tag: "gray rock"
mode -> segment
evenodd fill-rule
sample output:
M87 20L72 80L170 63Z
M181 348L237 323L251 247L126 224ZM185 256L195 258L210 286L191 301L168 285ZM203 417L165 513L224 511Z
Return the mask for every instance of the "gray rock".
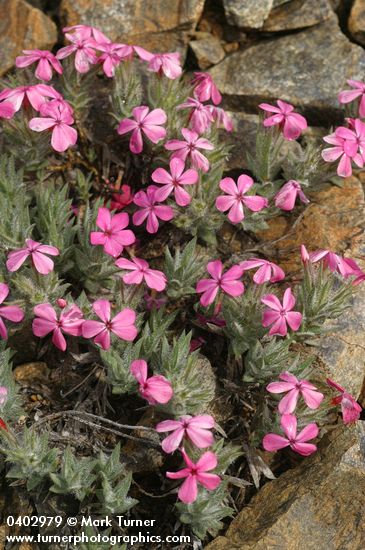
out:
M298 29L312 26L324 21L330 17L333 13L332 7L329 0L307 0L304 2L301 0L293 0L293 1L282 4L271 11L269 16L265 22L262 30L272 32Z
M219 39L213 36L214 35L206 34L208 35L200 39L191 41L190 46L196 58L199 68L204 70L218 63L224 59L225 55L225 51L222 46Z
M232 54L211 70L211 74L220 90L225 96L225 107L234 110L256 110L261 101L271 102L278 98L288 101L301 109L309 118L309 124L316 125L323 123L327 126L332 122L342 119L342 111L338 103L337 94L345 86L348 78L359 79L363 77L365 66L365 53L362 48L353 44L343 35L338 26L337 19L334 15L328 21L299 33L263 42Z
M269 14L273 4L273 0L223 0L225 12L228 23L243 28L261 28L265 20Z
M225 536L219 537L207 546L205 550L299 550L303 548L310 550L357 550L365 547L365 530L363 525L362 514L365 504L365 467L364 450L365 440L363 422L358 422L354 427L341 427L326 435L320 445L317 453L302 462L300 466L288 471L277 479L266 484L234 520Z
M351 34L355 40L365 46L365 4L363 0L355 0L351 10L348 22L348 27Z

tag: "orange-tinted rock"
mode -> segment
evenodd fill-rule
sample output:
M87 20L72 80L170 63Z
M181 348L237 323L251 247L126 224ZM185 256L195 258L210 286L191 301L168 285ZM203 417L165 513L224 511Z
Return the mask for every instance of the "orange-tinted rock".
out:
M247 507L234 519L225 536L219 537L207 546L205 550L297 550L304 548L311 550L353 550L365 547L365 532L362 519L362 511L365 505L365 462L362 448L365 442L363 423L359 422L356 426L338 428L326 436L317 453L310 458L304 460L300 466L287 472L277 479L266 484L253 499Z
M91 24L101 29L111 40L125 42L142 46L153 51L159 52L181 50L188 40L188 33L194 30L202 12L204 1L200 0L63 0L61 4L61 12L64 23L68 25L82 24Z
M40 10L32 6L23 0L0 0L0 74L4 74L8 70L14 65L16 56L21 54L22 49L49 49L53 47L57 39L57 33L56 26L52 20Z
M260 238L267 243L265 251L269 256L279 258L280 264L286 272L294 273L300 269L300 256L299 249L301 244L305 244L307 248L311 251L321 248L326 248L341 254L351 255L358 246L360 235L365 219L365 207L364 194L361 183L357 178L353 177L344 181L343 187L329 186L319 192L310 194L311 202L304 211L299 222L297 214L279 216L271 221L267 230L260 232Z

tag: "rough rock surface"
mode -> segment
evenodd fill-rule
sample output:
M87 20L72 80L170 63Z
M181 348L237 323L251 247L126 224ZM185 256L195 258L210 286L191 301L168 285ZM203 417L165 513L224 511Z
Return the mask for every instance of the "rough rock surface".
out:
M290 216L281 216L272 220L267 230L261 232L260 236L267 245L265 252L272 257L276 257L286 272L293 274L300 270L300 259L299 248L301 243L306 243L309 250L327 248L358 260L365 253L365 242L362 229L365 223L365 205L363 188L360 181L353 177L345 180L343 188L329 186L313 195L313 202L305 210L299 224L293 224L294 219ZM359 285L353 307L345 312L337 322L338 331L322 338L317 351L323 367L330 377L334 379L357 397L360 394L364 378L365 364L364 343L365 339L365 285Z
M243 28L260 28L269 14L273 4L273 0L223 0L227 21L231 24Z
M211 74L226 98L226 106L239 111L257 109L257 104L263 101L270 102L278 98L289 101L298 107L308 116L310 124L317 125L324 121L327 126L330 120L338 119L343 116L337 100L338 91L344 87L348 78L362 79L365 67L365 53L362 48L352 43L341 33L335 15L327 21L304 31L257 44L232 54L211 70Z
M157 52L172 51L177 49L182 51L187 43L188 33L194 30L204 5L204 0L62 0L61 7L61 14L65 24L72 25L80 23L91 24L102 29L105 34L113 41L120 41L139 45Z
M326 435L317 452L313 457L304 460L300 466L283 474L279 479L267 483L232 523L224 537L219 537L207 546L205 550L263 550L274 549L297 550L304 548L311 550L353 550L365 547L365 533L362 514L365 504L365 466L364 451L365 439L363 423L359 421L354 427L341 427Z
M247 169L246 160L246 156L247 152L254 153L255 144L257 129L259 122L259 116L254 114L249 114L242 112L227 111L234 124L234 129L230 134L222 130L223 139L231 146L228 164L229 169ZM296 152L300 149L298 142L294 141L286 141L283 146L282 151L282 157L286 157L289 151Z
M190 46L196 58L199 68L204 70L218 63L224 59L225 55L225 51L222 46L219 39L212 35L208 34L197 40L190 41Z
M348 22L348 28L354 39L363 45L365 45L365 4L363 0L355 0L351 10L350 15Z
M57 38L57 33L56 26L51 19L38 9L32 6L23 0L0 0L0 76L8 70L14 65L15 57L20 54L23 49L51 49L56 42Z
M270 12L269 16L265 22L262 30L271 32L291 30L313 26L329 18L333 13L332 7L329 0L307 0L303 2L302 0L292 0L291 2L287 2L275 8Z

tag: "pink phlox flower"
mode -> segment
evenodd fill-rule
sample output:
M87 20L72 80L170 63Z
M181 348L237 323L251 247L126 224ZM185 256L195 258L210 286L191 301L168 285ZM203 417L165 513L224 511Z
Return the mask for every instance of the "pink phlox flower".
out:
M110 210L121 210L133 202L133 195L131 187L127 184L123 184L118 192L113 193L110 205Z
M253 277L253 281L257 284L264 284L265 282L269 282L274 283L282 280L285 278L285 274L283 270L276 264L267 260L259 258L252 258L242 262L239 264L243 269L245 271L252 269L259 268Z
M19 306L15 305L10 305L8 306L4 305L0 305L0 337L5 340L8 338L8 333L5 324L3 320L4 319L17 323L21 322L24 318L24 312ZM0 283L0 304L4 304L3 303L9 294L9 289L8 285L4 283Z
M303 192L301 186L298 181L292 180L287 181L275 196L275 206L285 211L290 211L294 208L297 197L299 197L300 201L304 204L308 204L310 202Z
M13 104L8 101L4 101L0 103L0 118L10 119L14 116L15 112L15 108Z
M283 132L283 135L286 140L296 140L307 127L307 121L303 116L293 111L295 107L281 100L277 100L277 106L273 106L265 103L260 104L259 107L266 112L275 113L267 118L265 118L263 123L265 127L269 127L279 125Z
M99 299L93 303L92 308L95 313L102 321L90 320L83 321L82 330L82 334L85 339L94 338L94 343L102 347L102 349L107 350L110 348L110 343L111 333L126 341L133 341L137 335L137 329L134 324L136 319L136 312L129 308L124 309L111 319L111 303L107 300Z
M15 87L17 88L5 88L0 94L0 101L9 102L14 106L15 112L19 111L23 103L26 108L30 104L35 110L39 111L42 104L46 102L48 98L55 99L62 99L62 95L51 86L43 84L36 84L38 85Z
M159 219L166 221L170 221L174 216L173 210L170 206L159 204L156 196L158 188L152 185L147 188L146 192L141 190L136 193L134 197L134 203L141 208L133 214L133 224L139 226L147 219L146 229L150 233L157 233L159 226Z
M196 99L189 97L184 103L180 104L177 108L178 110L183 109L190 109L189 121L192 130L199 134L203 134L211 125L214 120L210 107L201 103L201 102Z
M287 394L279 403L278 409L281 414L289 414L293 413L297 405L299 396L302 396L307 406L311 409L317 409L324 398L324 395L318 391L316 387L305 379L300 380L292 374L288 372L284 372L279 375L279 379L283 382L271 382L266 388L268 392L278 394L287 392Z
M233 266L224 273L223 272L223 263L219 260L208 262L207 266L207 270L211 277L210 279L202 279L197 283L196 290L197 293L202 293L200 300L201 305L206 307L213 303L217 295L219 290L228 295L235 297L242 295L244 291L244 284L239 280L243 273L243 269L238 265Z
M359 167L363 167L365 155L365 124L358 119L355 119L353 129L342 127L338 127L335 132L323 138L325 142L334 146L326 148L322 151L322 158L327 162L332 162L340 159L337 169L338 176L343 177L348 177L352 175L352 171L351 160Z
M60 63L54 54L46 50L34 49L36 50L23 50L24 56L18 56L16 59L16 67L21 68L27 67L34 63L38 62L38 64L35 73L36 78L43 81L49 81L52 79L53 73L52 69L56 71L58 74L62 74L63 70Z
M40 105L40 111L41 117L32 118L29 122L29 128L37 132L41 132L47 130L52 130L51 144L54 150L58 152L63 152L71 146L75 145L77 138L77 131L70 125L74 123L74 121L72 110L69 104L65 101L57 99Z
M225 327L226 323L224 319L220 318L218 314L214 314L213 316L209 317L203 315L198 312L196 316L197 321L202 325L214 325L218 327Z
M46 255L59 256L59 251L56 247L42 244L31 239L26 239L24 248L13 251L8 254L8 258L6 264L7 269L12 272L17 271L23 264L28 257L30 257L33 265L38 272L45 275L51 272L54 268L54 262Z
M161 109L155 109L150 111L148 106L141 106L133 108L132 113L134 120L126 118L120 122L117 130L119 135L123 135L132 131L129 144L131 152L138 154L142 152L143 148L143 141L142 132L151 142L156 143L165 138L166 134L166 129L161 126L166 123L167 119L166 113Z
M80 73L87 73L90 69L90 65L97 64L98 58L95 49L95 41L92 35L92 30L86 30L92 28L83 26L82 30L79 28L74 31L73 34L66 32L65 36L71 43L71 45L66 46L58 50L56 55L57 59L63 59L75 53L75 61L74 61L76 70ZM105 42L109 41L105 36Z
M224 109L210 105L208 106L210 110L214 120L217 125L218 128L223 128L228 132L234 131L233 130L234 126L232 120L228 114Z
M144 280L148 287L159 292L164 290L166 288L167 280L165 274L161 271L149 268L148 261L134 257L130 260L123 258L119 258L114 264L121 269L131 271L123 275L122 279L127 284L141 284Z
M180 206L187 206L191 201L191 196L184 188L185 185L192 185L196 184L199 178L198 172L192 168L185 171L185 162L179 158L172 158L170 161L170 173L163 168L158 168L152 173L151 177L154 182L162 185L163 187L157 190L155 194L156 201L165 201L170 194L174 192L175 201Z
M8 396L8 390L6 387L2 386L0 386L0 407L4 407L2 406L6 403Z
M325 266L326 266L333 272L337 272L346 278L352 276L356 276L361 271L360 268L355 261L349 258L344 258L340 256L329 250L322 249L309 254L309 258L312 263L314 263L322 260Z
M182 128L181 132L185 140L170 140L166 142L165 147L168 150L174 151L171 158L179 158L184 161L189 157L190 160L193 167L204 172L209 171L209 161L198 149L209 150L213 150L214 146L211 142L204 138L202 138L195 132L186 128Z
M128 226L129 220L129 215L126 213L119 213L112 216L109 209L104 207L99 207L96 224L101 230L101 232L94 231L90 233L90 243L93 245L102 245L104 252L114 257L114 258L119 257L125 246L129 246L135 242L135 235L130 229L124 229Z
M306 426L297 435L297 418L291 414L284 414L281 418L281 427L286 437L272 433L265 435L263 439L263 446L266 451L273 452L289 446L291 449L302 456L308 456L314 453L317 449L316 445L308 443L308 441L317 437L319 433L319 428L315 423L311 423Z
M166 472L166 477L170 479L185 479L178 492L178 497L183 503L190 504L196 500L198 491L198 483L210 491L215 490L221 482L221 478L217 474L207 473L216 468L218 462L216 454L210 451L204 453L195 465L184 451L184 449L181 450L186 466L186 467L177 472Z
M85 39L93 39L96 43L101 44L109 43L112 41L98 29L92 26L83 25L81 24L72 26L66 27L62 29L63 33L71 33L73 32L79 36ZM66 35L69 36L69 34Z
M328 378L327 377L326 383L331 387L335 389L341 393L332 399L332 404L336 405L341 404L341 410L344 424L348 424L354 422L358 420L362 411L362 407L358 404L352 395L347 392L344 388L334 381Z
M359 116L363 118L365 115L365 83L357 80L347 80L347 83L354 89L350 90L345 90L340 92L338 96L339 102L343 104L349 103L357 99L361 100L360 101L359 106Z
M139 384L139 392L142 397L147 400L150 405L161 404L166 404L173 397L173 389L170 382L163 375L154 375L148 378L148 366L145 360L134 360L130 366L130 372Z
M283 297L283 302L282 304L276 296L272 294L265 295L260 301L271 309L264 310L262 323L264 327L272 326L269 332L270 335L286 336L288 331L287 328L287 324L294 331L298 330L302 321L302 313L292 310L295 304L296 300L292 293L291 288L287 288Z
M122 60L126 59L130 59L133 55L133 47L125 44L117 43L113 43L97 44L96 42L95 47L103 54L99 57L98 61L103 64L103 70L107 77L114 77L116 67L120 64Z
M180 53L178 52L155 54L147 51L143 48L138 46L134 46L134 50L141 59L148 62L148 69L153 72L159 73L160 75L164 74L168 78L173 80L181 76L182 72L182 68L180 62Z
M67 346L66 341L63 334L68 334L74 336L80 336L82 332L83 317L83 313L75 303L67 307L62 309L59 317L50 303L43 303L34 307L34 313L36 316L32 323L32 327L34 335L42 338L52 332L52 342L56 347L62 351L65 351Z
M236 183L232 178L228 177L221 180L219 184L220 189L227 194L218 196L216 200L216 208L222 212L229 210L228 219L235 224L241 222L245 216L243 206L254 212L260 211L268 205L267 199L258 195L245 195L253 185L254 183L253 179L247 175L240 175Z
M183 439L184 438L189 439L197 448L206 448L212 445L214 440L213 434L208 430L214 429L215 422L213 417L209 415L199 415L194 417L187 415L182 417L178 420L166 420L157 424L156 431L160 433L173 431L173 433L164 439L161 446L166 453L173 453L180 445Z
M192 84L195 84L194 93L195 97L201 102L205 102L211 99L214 105L220 104L222 100L222 97L212 78L210 74L205 72L195 72Z

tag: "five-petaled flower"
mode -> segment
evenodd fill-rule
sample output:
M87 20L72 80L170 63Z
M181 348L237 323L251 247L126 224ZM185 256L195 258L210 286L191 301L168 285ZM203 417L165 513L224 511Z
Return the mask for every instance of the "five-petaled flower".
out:
M200 300L201 304L206 307L213 303L217 295L219 290L221 290L226 294L235 297L242 295L244 291L244 285L239 279L243 273L243 268L238 265L233 266L224 273L223 272L223 263L219 260L208 262L207 269L212 278L208 279L202 279L197 283L196 290L197 293L202 293Z
M123 258L119 258L114 264L121 269L131 271L122 276L123 281L127 284L141 284L143 280L149 288L153 289L159 292L166 288L167 280L165 274L161 271L150 268L148 262L145 260L134 257L130 260Z
M353 396L346 391L343 387L331 379L327 378L326 383L332 388L340 392L340 394L332 399L332 404L336 405L341 404L341 410L344 424L348 424L354 422L358 420L362 411L361 407L356 401Z
M59 251L56 247L42 244L31 239L26 239L24 248L10 252L6 264L7 269L12 272L17 271L29 256L31 258L32 264L37 271L42 274L45 275L51 272L54 268L54 262L46 255L59 256Z
M52 332L52 342L56 347L62 351L65 351L67 346L63 333L75 336L81 336L82 332L83 314L77 305L73 304L61 310L59 317L51 304L47 303L43 303L34 307L34 311L35 317L32 324L32 329L35 336L42 338Z
M232 178L228 177L221 180L219 185L220 189L226 193L226 195L221 195L216 198L216 208L222 212L229 210L228 219L235 224L240 222L245 218L244 210L244 206L253 212L257 212L268 206L268 202L267 199L258 195L245 195L253 185L254 183L253 179L247 175L240 175L236 184Z
M89 71L90 65L97 64L98 58L95 49L95 38L92 37L92 32L91 27L81 26L82 25L73 27L74 30L73 35L66 31L65 36L72 44L59 49L56 55L57 59L63 59L75 53L75 58L74 62L76 70L80 73L85 73ZM109 41L108 40L105 36L105 41Z
M298 196L302 203L307 204L310 202L303 192L301 186L298 181L292 180L287 181L275 196L275 206L285 211L290 211L294 208L296 200Z
M15 305L8 305L10 306L0 305L0 337L5 340L7 339L8 335L6 327L3 319L9 320L13 322L17 323L21 322L24 318L24 312L19 306ZM7 297L9 293L9 289L8 285L4 283L0 283L0 304L2 304Z
M265 127L269 127L277 125L282 129L283 135L286 140L296 140L307 127L307 121L303 116L295 112L293 106L281 100L277 100L277 106L273 106L265 103L260 104L259 107L266 112L273 113L274 114L265 118L263 123Z
M0 92L0 101L9 102L14 106L15 112L19 111L22 105L26 107L29 105L38 111L39 111L42 104L46 102L49 98L62 100L62 95L51 86L43 84L36 84L38 85L24 86L13 88L7 88Z
M165 111L159 108L151 111L148 106L135 107L132 111L133 119L125 118L119 124L117 131L119 135L123 135L132 131L129 144L131 152L138 154L142 152L143 148L143 141L142 132L151 142L156 143L165 138L166 134L166 129L161 126L166 123L167 119Z
M292 293L291 288L287 288L283 297L283 305L275 295L271 294L265 295L260 301L271 309L264 310L262 323L264 327L272 325L269 334L272 335L286 336L288 331L287 328L287 324L294 331L298 330L302 321L302 314L296 311L292 311L296 301Z
M139 226L147 219L146 229L150 233L157 233L159 226L159 219L166 221L170 221L174 216L173 210L170 206L159 204L156 195L158 188L155 186L151 185L147 188L146 192L141 190L136 193L133 200L136 205L141 208L133 214L133 224Z
M52 130L51 146L58 152L63 152L71 146L75 145L77 138L77 132L73 127L69 126L74 123L73 113L69 104L62 100L56 100L58 99L40 105L40 111L41 117L32 118L29 122L29 128L37 132L41 132L45 130Z
M142 397L147 400L150 405L165 404L173 397L173 389L170 382L163 375L154 375L148 378L148 366L145 360L139 359L133 361L130 366L130 372L139 384L139 392Z
M329 250L323 249L313 252L309 253L309 259L313 264L319 261L323 261L324 265L328 267L332 272L337 272L345 277L355 276L359 275L360 268L355 261L349 258L344 258Z
M174 432L164 439L161 445L163 450L167 453L173 453L180 445L184 437L190 440L197 448L206 448L212 445L214 440L213 434L208 430L214 429L215 422L213 417L209 415L200 415L193 417L189 415L184 415L178 420L166 420L157 424L156 431L160 433L167 432Z
M365 83L357 80L347 80L347 83L354 89L350 90L345 90L340 92L338 98L340 103L343 104L349 103L359 98L359 116L363 118L365 115Z
M110 78L114 77L116 67L120 64L122 60L130 58L133 54L133 50L132 46L120 43L103 43L96 46L98 50L102 52L102 55L98 58L98 62L103 63L103 70L106 75Z
M198 172L192 168L185 171L185 165L184 161L178 158L172 158L170 161L170 173L163 168L158 168L152 173L151 177L154 182L163 185L163 187L158 189L155 194L156 201L164 201L174 191L175 202L180 206L187 206L191 201L191 196L182 186L196 184L199 178Z
M204 133L211 125L214 120L210 107L201 103L201 102L194 98L189 97L186 101L178 106L177 109L190 109L189 120L190 125L192 130L199 134Z
M53 73L52 69L56 71L58 74L62 74L63 70L61 64L54 54L46 50L34 49L36 50L23 50L24 56L18 56L16 59L16 67L21 68L27 67L34 63L38 62L38 64L35 73L36 78L43 81L49 81L52 79Z
M292 374L288 372L284 372L279 375L279 379L283 382L271 382L266 388L268 392L278 394L287 392L287 395L280 400L278 408L280 414L289 414L293 413L297 405L299 396L302 396L307 406L311 409L317 409L324 398L324 395L318 391L316 387L305 379L300 380Z
M182 68L180 64L180 52L162 53L152 53L147 51L143 48L138 46L134 46L134 49L139 57L143 60L148 62L148 70L158 73L160 75L164 74L168 78L173 80L181 76L182 72Z
M291 449L302 456L308 456L314 453L317 449L316 445L307 442L317 437L319 432L319 428L315 423L311 423L306 426L297 434L297 418L291 414L284 414L281 418L281 427L286 437L272 433L265 435L263 439L263 446L265 450L272 452L290 446Z
M256 268L259 268L253 277L253 281L257 284L264 284L265 282L269 282L274 283L280 281L285 278L285 273L279 266L274 263L264 259L258 258L252 258L242 262L239 264L243 269L245 271Z
M170 140L165 143L165 147L167 150L174 151L171 158L179 158L184 161L189 157L191 163L193 167L204 172L209 171L209 161L198 149L207 150L213 150L214 146L211 142L204 138L202 138L195 132L186 128L182 128L181 132L185 140L175 140L177 139Z
M194 90L194 94L196 98L201 102L209 101L211 99L214 105L218 105L222 102L222 97L212 78L210 74L205 72L195 72L192 82L195 85Z
M352 169L351 160L359 167L363 167L365 155L365 124L357 118L353 122L353 128L339 127L331 134L322 139L334 147L326 148L322 151L322 158L327 162L331 162L340 159L337 169L338 176L343 177L349 177L352 173Z
M178 492L178 497L183 503L190 504L196 500L198 491L198 483L210 491L215 490L221 482L221 478L217 474L207 473L216 468L217 464L217 458L214 452L208 451L203 454L196 464L191 461L184 449L181 450L186 466L186 467L177 472L166 472L166 477L170 479L179 479L186 478Z
M102 245L105 253L117 258L123 250L124 246L129 246L135 242L135 235L131 230L125 229L128 225L129 221L129 217L127 213L121 213L111 216L110 209L103 207L99 208L96 223L96 225L103 231L99 232L94 231L90 233L90 241L92 245Z
M102 347L102 349L107 350L110 348L111 333L126 341L133 341L137 335L137 329L134 324L136 319L136 313L131 309L125 308L111 319L111 305L108 300L100 299L93 303L92 308L95 313L102 321L90 320L84 321L82 325L82 334L85 339L94 338L94 343Z

